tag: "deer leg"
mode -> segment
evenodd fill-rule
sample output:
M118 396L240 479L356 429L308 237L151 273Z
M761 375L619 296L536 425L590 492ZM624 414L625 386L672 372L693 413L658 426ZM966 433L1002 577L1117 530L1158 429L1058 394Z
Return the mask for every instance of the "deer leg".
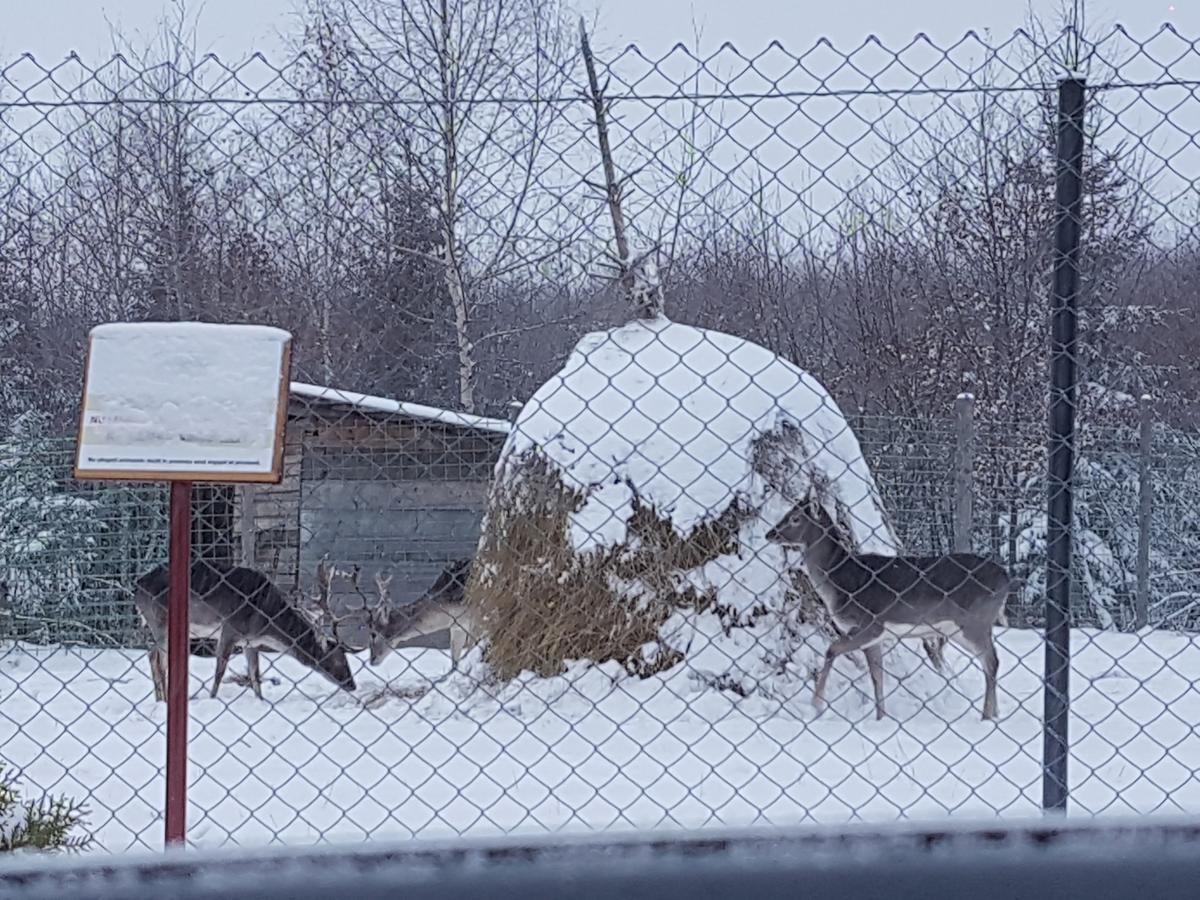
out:
M263 700L261 681L261 676L259 652L257 647L246 645L244 648L244 654L247 665L247 675L250 687L258 699Z
M998 719L997 688L997 681L999 665L998 656L990 629L986 636L985 647L980 657L984 669L985 679L985 694L982 717L986 721Z
M923 644L926 654L936 671L940 673L944 673L944 660L943 651L946 641L944 637L923 638Z
M976 632L973 628L970 632L960 632L958 639L979 661L983 669L985 680L985 691L983 703L982 718L986 721L998 718L998 708L996 691L999 663L990 625L980 632Z
M148 655L150 671L153 683L156 702L162 702L165 698L165 674L163 666L162 652L156 644L149 651Z
M883 626L877 622L872 622L832 642L827 650L824 664L818 677L813 696L813 704L819 714L824 710L826 684L834 661L838 656L874 645L884 637ZM868 664L870 667L870 659L868 655Z
M452 665L452 671L457 671L459 663L472 643L471 635L460 625L456 624L451 626L450 633L450 649Z
M155 699L156 703L162 699L159 682L157 667L157 653L156 648L152 647L148 649L147 659L152 681Z
M218 642L216 654L216 666L212 690L210 696L215 699L218 695L218 691L235 644L235 640L228 628L223 628Z
M870 676L872 681L876 710L876 719L880 720L886 717L884 702L884 678L881 646L876 642L864 648L863 652L866 657Z
M165 702L167 697L168 671L169 660L165 648L159 647L157 650L157 660L158 690L163 701Z
M827 622L828 626L838 638L844 637L845 633L840 628L834 620L831 617Z

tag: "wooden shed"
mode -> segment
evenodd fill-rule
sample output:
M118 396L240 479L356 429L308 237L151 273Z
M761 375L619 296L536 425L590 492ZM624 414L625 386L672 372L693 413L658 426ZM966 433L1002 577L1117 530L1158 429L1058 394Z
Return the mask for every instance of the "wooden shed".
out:
M391 601L399 605L417 598L451 560L474 555L488 487L499 453L511 427L508 422L322 386L292 382L290 395L283 479L279 485L238 487L233 517L240 544L240 559L271 574L283 590L314 591L316 567L325 554L342 571L361 566L360 591L375 601L374 574L384 569L392 570ZM344 577L335 583L334 601L343 613L362 608L363 600ZM351 626L348 638L360 629Z

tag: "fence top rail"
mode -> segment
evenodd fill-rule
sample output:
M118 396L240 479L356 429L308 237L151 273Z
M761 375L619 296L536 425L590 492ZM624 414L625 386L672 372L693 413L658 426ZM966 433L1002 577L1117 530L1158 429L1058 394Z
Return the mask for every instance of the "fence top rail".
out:
M889 896L908 896L897 884L923 882L922 896L1031 897L1053 889L1056 897L1083 897L1103 884L1111 895L1122 895L1112 877L1141 889L1177 888L1200 875L1200 818L1116 819L1071 821L1053 817L1022 822L944 825L913 824L661 833L464 839L346 847L201 850L108 857L22 858L0 864L0 893L7 897L145 897L315 897L352 887L357 896L449 897L480 891L493 898L548 896L547 889L570 882L572 896L695 896L722 882L760 896L792 895L799 883L823 896L877 896L886 884Z
M669 104L727 101L921 97L946 99L966 95L1022 94L1040 96L1055 89L1058 80L1078 74L1063 67L1060 54L1063 45L1077 45L1082 58L1095 58L1104 71L1087 85L1092 92L1194 90L1200 83L1194 70L1172 73L1144 64L1162 56L1179 68L1200 58L1200 41L1166 23L1137 34L1117 25L1085 34L1066 28L1043 32L1022 28L998 37L971 29L944 41L919 31L909 38L886 40L871 34L856 42L837 43L824 37L793 45L777 40L750 48L726 41L701 48L682 43L651 49L632 44L610 47L602 66L617 77L607 97L611 101ZM206 52L185 60L146 61L124 53L88 58L74 52L59 58L39 57L28 51L0 58L0 113L23 110L45 113L55 110L113 105L191 107L212 105L232 110L249 106L298 106L326 110L343 106L424 107L430 102L407 84L350 98L315 97L292 81L292 76L323 62L312 49L269 55L258 51L233 59ZM461 106L574 106L584 102L575 59L542 60L566 79L557 91L533 92L511 88L438 102ZM408 51L369 40L341 51L347 64L385 68ZM740 84L704 89L691 82L696 75L710 76L727 64L741 68ZM677 68L681 74L674 84L660 83L652 77ZM931 57L943 61L946 77L930 64ZM878 57L890 57L903 65L881 65ZM186 89L164 88L169 83Z

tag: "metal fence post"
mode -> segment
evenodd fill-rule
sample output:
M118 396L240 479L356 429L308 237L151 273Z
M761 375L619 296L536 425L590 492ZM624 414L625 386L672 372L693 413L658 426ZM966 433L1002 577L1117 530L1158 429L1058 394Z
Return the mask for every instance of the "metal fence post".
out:
M965 392L956 398L955 404L954 514L953 523L953 548L955 552L968 553L973 549L974 493L974 396Z
M1153 498L1153 480L1151 462L1153 443L1153 413L1152 398L1146 394L1140 398L1139 475L1138 541L1136 569L1135 628L1142 629L1148 624L1150 588L1149 583L1149 563Z
M256 516L257 486L253 484L244 484L239 487L240 516L238 528L239 532L241 565L254 568L256 562Z
M1070 608L1073 531L1072 482L1075 420L1077 313L1082 202L1082 171L1084 148L1085 81L1080 77L1070 77L1059 81L1058 98L1055 217L1054 227L1050 361L1047 551L1045 645L1043 810L1065 810L1068 796L1068 744L1070 667Z

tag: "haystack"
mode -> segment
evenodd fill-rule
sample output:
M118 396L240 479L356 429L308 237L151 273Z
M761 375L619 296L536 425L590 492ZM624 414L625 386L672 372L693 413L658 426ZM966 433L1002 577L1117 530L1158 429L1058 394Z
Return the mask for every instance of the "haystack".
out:
M719 672L727 688L750 691L750 681L789 658L796 623L811 619L816 604L804 605L805 579L795 577L799 561L764 538L797 499L816 496L850 545L866 552L895 553L896 542L857 440L826 390L810 375L751 341L658 318L584 336L564 366L525 404L498 462L467 598L482 640L484 657L495 675L506 680L526 670L550 677L572 660L618 661L639 675L663 670L685 660Z

